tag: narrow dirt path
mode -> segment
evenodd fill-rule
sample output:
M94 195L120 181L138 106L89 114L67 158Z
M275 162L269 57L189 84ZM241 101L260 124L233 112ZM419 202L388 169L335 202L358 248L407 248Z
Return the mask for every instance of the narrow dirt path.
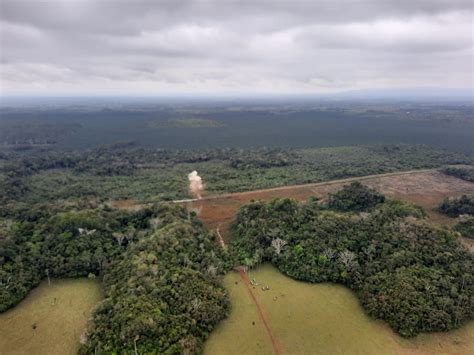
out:
M223 249L227 249L227 247L223 238L220 232L220 225L219 225L216 230L216 233L218 237L219 241L220 244Z
M270 324L265 315L262 308L252 290L250 286L250 281L244 269L240 267L239 274L252 300L255 305L259 315L264 325L271 342L275 355L281 355L280 347L271 329Z

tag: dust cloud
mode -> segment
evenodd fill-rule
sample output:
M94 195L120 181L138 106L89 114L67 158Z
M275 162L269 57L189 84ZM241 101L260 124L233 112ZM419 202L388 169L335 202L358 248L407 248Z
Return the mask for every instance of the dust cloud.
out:
M188 173L189 187L189 192L194 198L201 199L202 197L202 193L204 189L204 186L202 182L202 178L198 175L197 171L194 171L189 174Z

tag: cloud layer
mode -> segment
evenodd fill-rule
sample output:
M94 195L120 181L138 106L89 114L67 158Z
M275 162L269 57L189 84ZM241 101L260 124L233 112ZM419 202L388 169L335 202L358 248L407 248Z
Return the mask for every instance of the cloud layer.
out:
M225 93L317 93L372 88L409 87L456 87L467 88L473 86L473 8L470 1L445 0L393 1L378 0L258 1L159 1L65 0L47 1L2 0L0 15L1 62L0 67L1 89L3 94L134 94Z

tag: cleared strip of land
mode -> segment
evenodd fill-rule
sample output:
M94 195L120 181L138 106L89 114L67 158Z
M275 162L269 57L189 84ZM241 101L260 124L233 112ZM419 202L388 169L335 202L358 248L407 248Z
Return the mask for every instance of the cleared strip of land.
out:
M380 191L389 197L410 201L423 207L432 221L441 224L448 224L455 221L433 211L434 207L445 198L474 193L474 184L442 173L433 169L418 170L349 178L325 182L291 186L286 186L267 189L211 196L205 197L199 200L183 200L174 202L184 204L188 209L196 212L207 227L211 230L220 229L220 234L226 239L228 228L240 206L253 200L269 201L275 198L293 198L303 202L312 196L323 199L330 193L337 191L344 185L354 181L359 181Z
M172 201L184 205L191 211L195 211L209 230L215 231L219 230L219 234L226 243L228 229L240 206L253 200L269 201L276 198L293 198L299 201L304 201L313 196L322 199L326 198L328 194L339 190L344 185L354 181L359 181L378 190L389 197L409 201L421 206L424 208L432 222L445 225L454 223L456 219L451 219L432 210L435 206L446 197L455 197L465 194L474 194L474 183L443 174L436 169L424 169L347 178L323 182L279 187L235 193L206 196L201 199L187 199ZM127 209L136 209L141 207L135 201L131 200L112 201L111 206ZM463 243L470 249L474 251L474 240L462 239Z

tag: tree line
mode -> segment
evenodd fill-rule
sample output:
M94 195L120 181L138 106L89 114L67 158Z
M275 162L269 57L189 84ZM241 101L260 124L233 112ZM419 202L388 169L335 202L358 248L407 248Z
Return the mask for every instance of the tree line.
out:
M11 308L24 298L42 279L52 277L68 277L99 276L102 280L104 299L93 313L91 321L86 331L81 337L81 353L199 353L205 340L218 322L227 316L230 306L227 293L220 283L220 278L230 267L229 259L194 215L175 205L155 205L136 212L124 212L101 206L86 208L65 207L47 208L40 206L33 208L18 208L10 212L9 218L14 221L10 227L7 237L0 238L0 313Z
M343 284L355 291L363 307L372 317L382 319L403 336L413 336L423 332L446 331L460 326L474 316L474 257L457 240L457 234L451 230L434 227L423 221L424 212L418 208L405 202L367 198L375 194L373 190L352 184L330 197L331 205L327 206L314 200L301 204L289 199L280 199L269 203L253 202L241 208L231 229L232 243L231 252L236 262L251 268L263 262L271 262L283 273L295 279L314 283L325 282L334 282Z
M437 211L446 215L452 218L457 218L457 222L453 228L463 236L467 238L474 239L474 197L472 196L463 195L463 196L456 198L446 199L441 202L436 209Z
M149 202L187 198L186 174L196 169L204 179L208 191L216 193L244 191L293 184L301 184L348 177L424 168L437 168L446 164L473 164L472 156L421 145L381 145L308 149L274 148L255 148L241 149L235 148L182 150L141 148L132 142L123 142L88 150L62 151L45 148L25 150L0 149L0 203L4 205L19 202L35 203L39 202L83 198L119 199L128 198ZM65 183L72 188L64 189Z

